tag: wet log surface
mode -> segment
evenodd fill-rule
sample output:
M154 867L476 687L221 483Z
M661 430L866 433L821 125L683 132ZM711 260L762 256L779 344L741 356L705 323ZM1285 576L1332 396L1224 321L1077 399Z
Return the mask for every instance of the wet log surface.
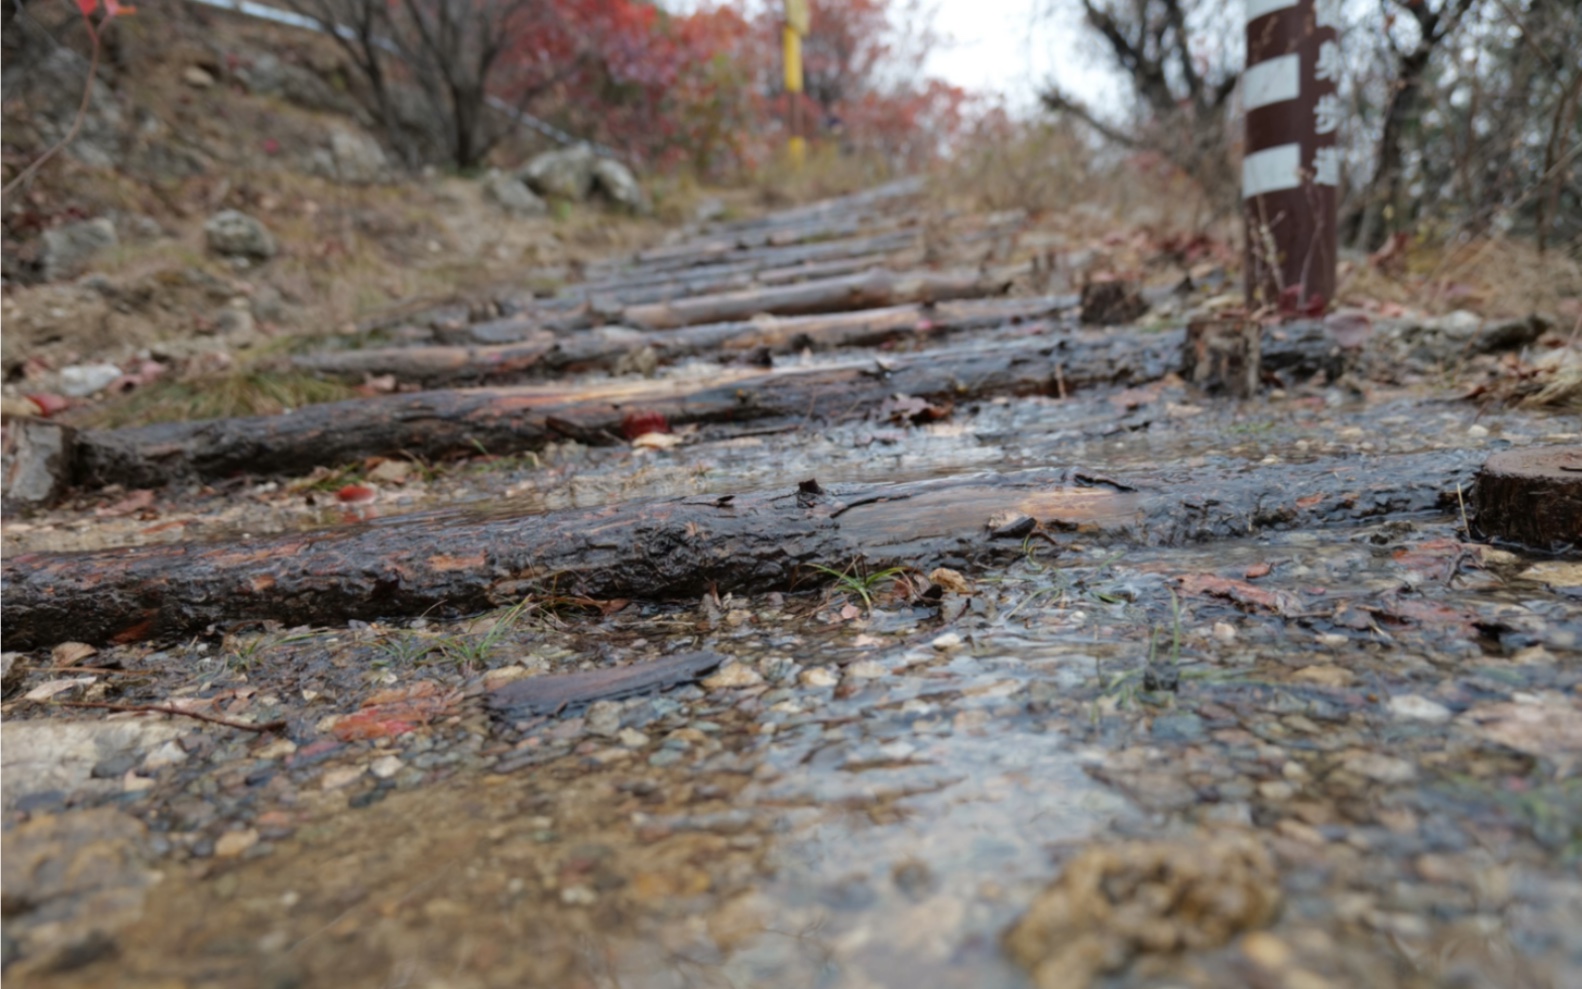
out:
M1083 335L1003 346L937 350L880 364L868 359L842 366L763 372L723 368L714 383L619 381L573 389L546 387L493 388L396 394L307 407L287 415L162 424L118 431L85 431L77 437L76 481L84 485L157 486L180 478L217 478L240 472L265 475L308 472L313 466L341 464L372 455L441 457L469 453L504 454L539 449L551 441L615 442L623 419L633 411L659 413L671 423L744 422L779 418L849 418L869 413L896 393L951 402L1004 395L1055 394L1061 389L1157 380L1173 368L1180 350L1180 333Z
M651 347L661 363L697 355L716 354L725 358L760 348L769 355L844 347L871 346L907 339L919 342L970 329L1057 314L1074 304L1072 295L1042 298L947 302L936 305L908 305L804 317L776 317L692 326L667 331L644 332L622 327L604 327L562 336L540 331L522 342L489 346L442 346L386 347L306 355L294 359L295 366L320 373L353 378L390 374L401 380L437 385L471 381L540 377L575 370L614 368L626 355Z
M430 512L329 530L232 543L162 545L73 554L25 554L6 561L2 574L7 648L30 649L69 639L94 643L158 639L251 621L333 625L400 615L470 613L530 594L676 600L701 594L802 589L827 580L811 567L848 565L975 568L1026 552L1025 540L1076 530L1085 539L1152 545L1176 545L1290 527L1312 527L1445 509L1472 475L1474 457L1455 452L1250 468L1246 466L1100 475L1076 469L977 474L911 483L822 487L811 480L792 490L639 501L537 515L518 515L507 504L490 513Z

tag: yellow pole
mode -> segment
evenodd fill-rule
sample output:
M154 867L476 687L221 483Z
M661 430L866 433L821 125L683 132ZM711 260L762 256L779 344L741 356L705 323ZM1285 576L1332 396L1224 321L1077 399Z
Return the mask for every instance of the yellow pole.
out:
M808 10L806 0L785 0L786 22L783 31L783 41L785 84L790 103L788 154L793 167L802 167L806 153L806 141L803 135L801 96L804 90L804 77L802 61L802 37L808 29Z
M801 55L801 37L793 27L788 24L783 28L783 38L785 77L785 87L788 94L790 107L788 153L793 166L800 167L805 159L806 143L801 131L801 95L803 91L803 73Z

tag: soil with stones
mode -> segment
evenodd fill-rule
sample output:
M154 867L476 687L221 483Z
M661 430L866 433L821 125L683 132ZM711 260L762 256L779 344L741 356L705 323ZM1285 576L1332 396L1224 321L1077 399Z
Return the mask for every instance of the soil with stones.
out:
M1182 382L1184 328L1205 299L1139 286L1145 322L1084 330L1077 296L1028 259L1049 248L1035 221L1015 215L932 217L912 184L688 233L664 247L589 268L586 287L521 303L510 326L462 323L449 342L371 325L353 352L371 368L449 390L405 393L401 434L334 430L340 412L173 426L168 443L137 429L67 436L46 464L64 498L5 526L4 947L6 976L41 986L732 986L1575 986L1582 970L1582 566L1573 555L1478 542L1477 474L1489 454L1582 442L1576 416L1461 400L1499 359L1403 325L1274 324L1264 329L1260 396L1236 402ZM468 349L515 346L532 355L509 367ZM119 480L99 473L105 449L139 466ZM1557 352L1567 341L1551 333L1521 344Z

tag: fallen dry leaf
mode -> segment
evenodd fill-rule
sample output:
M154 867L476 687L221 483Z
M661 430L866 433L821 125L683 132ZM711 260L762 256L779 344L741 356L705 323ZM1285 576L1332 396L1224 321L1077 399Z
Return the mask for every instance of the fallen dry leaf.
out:
M87 686L95 683L97 678L92 676L65 678L48 681L35 687L24 695L24 699L39 702L46 701L62 693Z
M77 665L85 659L96 654L98 650L93 646L79 642L66 642L56 645L51 651L52 664L58 667L68 667Z
M1294 596L1286 592L1265 590L1240 581L1208 574L1179 576L1178 581L1183 593L1216 597L1228 600L1244 608L1260 608L1276 614L1285 615L1296 612L1298 603Z

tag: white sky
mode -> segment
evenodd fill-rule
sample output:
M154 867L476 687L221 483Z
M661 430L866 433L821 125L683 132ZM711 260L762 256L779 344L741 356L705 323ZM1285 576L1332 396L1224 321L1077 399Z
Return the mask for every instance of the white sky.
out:
M1052 77L1067 91L1100 110L1118 109L1122 102L1119 78L1095 59L1089 33L1079 19L1076 0L922 0L922 7L933 11L932 27L945 40L926 62L925 71L980 94L1004 96L1011 111L1033 110L1039 89ZM658 0L666 9L683 12L730 0ZM892 0L892 9L899 15L908 5L906 0ZM757 0L777 5L779 0Z
M1080 22L1077 3L1057 0L936 0L934 28L949 41L928 60L927 71L971 90L1004 96L1013 110L1031 109L1040 88L1052 78L1066 91L1103 110L1119 105L1119 78L1096 59L1087 28Z

